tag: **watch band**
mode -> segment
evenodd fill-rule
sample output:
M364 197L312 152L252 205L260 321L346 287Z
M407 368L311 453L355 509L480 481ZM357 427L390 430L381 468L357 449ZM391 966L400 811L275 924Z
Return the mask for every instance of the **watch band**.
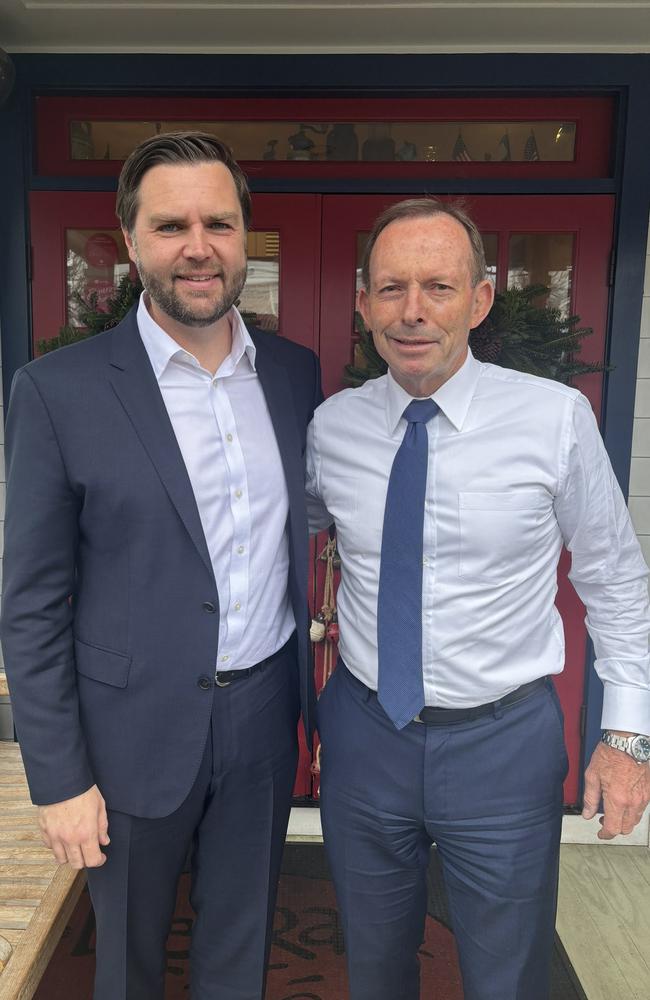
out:
M627 754L638 763L644 763L650 761L650 739L646 736L642 734L635 734L625 737L612 732L609 730L604 730L601 737L601 741L612 748L619 750Z

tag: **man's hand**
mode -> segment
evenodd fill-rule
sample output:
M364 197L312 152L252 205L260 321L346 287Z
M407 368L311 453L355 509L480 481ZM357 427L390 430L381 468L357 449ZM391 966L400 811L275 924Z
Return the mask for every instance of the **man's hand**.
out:
M39 824L43 841L52 850L57 861L62 864L69 863L72 868L99 867L105 863L106 857L100 848L109 844L107 814L104 800L95 784L81 795L61 802L39 807Z
M601 797L604 804L604 814L600 819L602 828L597 835L599 839L609 840L620 834L630 834L640 820L650 800L650 764L636 762L625 752L599 743L594 751L585 775L583 818L590 819L596 814Z

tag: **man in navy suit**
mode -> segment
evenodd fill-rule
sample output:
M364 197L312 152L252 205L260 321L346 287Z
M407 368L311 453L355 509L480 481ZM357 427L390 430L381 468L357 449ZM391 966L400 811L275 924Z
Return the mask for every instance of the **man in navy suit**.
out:
M204 1000L261 1000L277 881L296 768L298 713L310 738L314 696L306 629L307 529L303 492L305 431L321 395L318 362L311 352L271 334L246 329L235 307L246 279L246 238L251 204L245 178L224 143L205 133L176 133L147 139L125 161L116 204L130 256L146 289L138 305L117 328L32 362L16 375L7 420L7 504L2 638L16 724L33 801L39 805L42 836L59 862L86 869L97 920L96 1000L155 1000L164 996L164 946L174 908L178 876L193 841L192 902L196 915L191 948L192 997Z

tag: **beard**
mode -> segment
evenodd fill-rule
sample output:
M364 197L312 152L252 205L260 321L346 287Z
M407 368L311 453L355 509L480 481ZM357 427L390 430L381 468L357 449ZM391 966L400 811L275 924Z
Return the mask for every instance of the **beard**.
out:
M173 276L164 281L160 277L144 268L140 259L136 254L136 266L143 286L152 301L157 305L159 309L176 322L188 327L201 328L210 326L222 318L240 298L247 276L246 265L236 271L229 274L222 273L223 289L221 296L217 298L207 297L203 299L199 298L195 302L185 301L176 292Z

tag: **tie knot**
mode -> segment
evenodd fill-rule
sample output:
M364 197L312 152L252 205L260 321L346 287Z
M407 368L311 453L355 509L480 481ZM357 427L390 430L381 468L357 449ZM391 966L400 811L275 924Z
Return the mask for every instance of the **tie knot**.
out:
M418 399L412 400L405 409L402 416L410 423L426 423L433 418L439 409L438 405L431 399Z

